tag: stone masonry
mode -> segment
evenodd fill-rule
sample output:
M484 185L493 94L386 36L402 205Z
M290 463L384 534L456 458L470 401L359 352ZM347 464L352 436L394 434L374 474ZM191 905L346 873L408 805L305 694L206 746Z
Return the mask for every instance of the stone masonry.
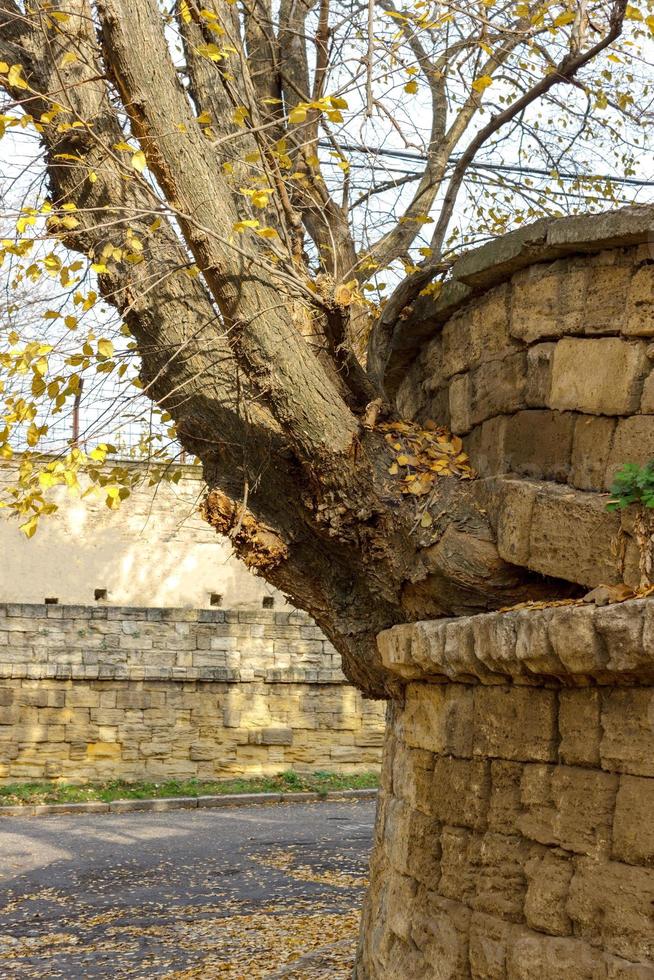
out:
M230 775L272 773L286 770L373 771L379 766L384 724L384 704L363 699L341 673L339 656L306 614L299 612L204 610L16 604L0 604L0 784L47 778L71 782L120 778L128 780L207 779Z
M409 319L403 343L413 347L399 379L387 378L403 415L421 420L431 417L460 435L481 477L509 472L526 478L559 482L586 492L610 489L616 470L626 462L643 463L654 456L654 232L654 208L644 208L584 219L562 219L515 232L460 259L460 281L448 285L458 302L423 305L424 317L420 324ZM617 242L640 242L626 247L611 247L609 219L623 231ZM558 242L573 222L570 242ZM505 253L512 248L511 263Z
M406 684L404 703L393 703L387 736L370 889L365 910L356 980L387 980L391 977L445 980L654 980L654 599L609 606L565 606L398 626L380 635L379 645L386 668Z

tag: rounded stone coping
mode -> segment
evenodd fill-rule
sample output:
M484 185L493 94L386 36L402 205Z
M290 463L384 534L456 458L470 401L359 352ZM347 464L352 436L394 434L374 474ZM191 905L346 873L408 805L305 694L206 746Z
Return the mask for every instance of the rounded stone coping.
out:
M476 616L402 624L378 634L378 645L383 663L389 672L407 682L421 680L443 683L449 681L466 683L539 685L548 682L571 686L590 684L650 684L654 682L654 599L635 599L608 605L566 605L482 614Z
M464 254L453 265L450 277L437 297L421 296L412 304L410 315L398 322L393 334L385 375L385 386L388 394L394 394L408 367L427 339L457 311L471 299L508 280L515 272L534 264L583 253L591 254L612 248L630 247L650 243L654 258L654 205L631 205L597 214L565 216L558 218L543 218L508 233Z

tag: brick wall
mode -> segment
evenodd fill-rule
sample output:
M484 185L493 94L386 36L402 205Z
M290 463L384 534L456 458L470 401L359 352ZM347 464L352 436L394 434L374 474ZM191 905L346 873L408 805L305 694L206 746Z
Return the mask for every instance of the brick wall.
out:
M305 613L295 612L166 609L19 604L4 604L0 606L0 783L46 778L67 780L196 778L281 771L288 768L343 771L372 770L380 764L384 704L365 700L345 681L336 652Z
M512 612L396 627L379 637L384 665L406 683L405 701L392 706L387 738L370 889L365 910L357 980L385 980L389 977L425 977L480 980L652 980L654 976L654 644L654 600L635 600L616 606L576 606Z

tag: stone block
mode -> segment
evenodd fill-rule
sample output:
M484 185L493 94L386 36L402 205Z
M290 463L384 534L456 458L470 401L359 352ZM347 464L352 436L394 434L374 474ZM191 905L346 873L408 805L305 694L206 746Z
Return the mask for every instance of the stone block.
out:
M637 671L642 668L646 668L651 672L654 667L651 644L654 639L654 609L647 604L646 610L641 603L635 601L596 608L594 619L594 626L608 654L607 667L617 672ZM645 635L645 623L648 627Z
M467 433L471 427L471 402L472 394L470 373L458 375L451 379L449 387L449 414L452 433L461 435Z
M527 477L565 482L570 474L573 436L576 418L575 413L564 413L545 410L528 410L518 412L507 420L504 442L504 447L507 470Z
M518 834L518 820L522 812L521 795L521 784L524 765L516 762L509 762L498 759L491 759L491 789L488 813L488 828L493 831L511 834Z
M527 374L525 394L525 401L528 406L534 408L545 408L549 403L551 387L552 365L553 356L556 344L550 342L546 343L535 344L527 350Z
M527 564L529 559L532 516L538 492L537 486L524 481L514 480L503 484L501 501L497 522L497 544L500 555L507 561L517 564Z
M507 949L511 942L511 936L513 929L511 924L497 917L475 912L472 916L470 923L469 946L469 959L472 976L477 980L506 980L506 961Z
M471 348L476 359L489 359L504 351L511 346L512 342L509 332L510 312L510 283L504 283L492 288L477 299L472 309L471 332Z
M524 909L527 925L537 931L552 935L567 936L571 934L571 922L566 910L566 904L573 871L572 863L564 857L545 848L542 853L535 855L526 862L525 869L528 882Z
M521 787L521 801L525 810L518 821L519 830L524 836L541 844L561 847L568 851L586 855L608 854L610 850L613 813L619 777L602 771L564 766L551 767L527 766L524 771Z
M433 795L432 791L435 756L427 751L408 747L402 742L398 741L395 745L394 751L390 756L390 771L392 778L392 784L393 794L406 802L414 809L419 809L427 815L432 815L433 807Z
M397 800L390 800L387 808L384 833L388 844L387 852L392 867L401 874L407 875L423 884L431 890L437 890L441 872L440 868L441 848L439 826L433 819Z
M635 867L615 862L604 862L589 858L582 858L577 861L570 888L567 910L572 921L575 934L608 952L633 960L654 961L654 930L652 926L652 909L654 905L654 870Z
M556 273L544 274L544 265L536 265L515 275L512 284L512 302L510 332L513 337L531 344L542 339L559 336L563 328L559 321L559 277Z
M620 420L617 425L610 452L605 479L605 486L608 490L613 483L616 472L626 463L636 463L642 466L654 457L654 418L650 415L635 415L629 418Z
M648 778L622 775L617 796L613 828L613 848L612 857L616 860L636 865L654 866L654 778Z
M518 837L499 833L488 832L481 838L477 860L479 865L475 880L475 891L470 903L472 910L493 915L514 922L522 922L527 883L525 867L532 849L531 845Z
M654 414L654 371L650 371L644 382L640 408L640 412L643 414ZM651 345L648 349L648 355L651 351Z
M442 339L442 374L446 379L469 370L474 360L472 348L471 325L471 316L465 308L452 317L444 324L441 335Z
M504 445L507 417L500 415L485 421L473 429L465 439L465 448L469 456L474 469L481 477L507 472L506 455Z
M513 413L525 407L526 377L526 352L515 352L497 360L493 360L480 364L471 374L471 424L476 425L496 415Z
M611 265L596 265L589 268L590 277L583 314L583 330L585 334L615 333L625 322L625 311L632 270L630 264L617 264Z
M629 336L644 336L649 337L654 335L654 264L648 262L635 271L628 290L626 308L626 314L621 324L623 333Z
M443 686L420 684L409 684L406 693L406 703L400 727L400 734L408 746L442 754L447 754L463 758L470 758L472 751L473 725L473 705L472 690L462 685Z
M486 825L490 793L490 763L486 761L472 761L447 757L435 757L433 765L433 782L428 795L431 802L431 813L436 820L449 826L476 829L484 829Z
M553 359L550 407L560 410L572 410L598 415L622 415L633 413L639 406L644 378L649 369L644 343L627 342L619 338L564 338L557 343Z
M108 742L88 742L86 749L87 757L94 760L116 760L120 758L121 754L121 744Z
M604 647L595 627L595 606L589 605L580 607L561 607L550 617L548 623L548 632L553 651L569 673L576 674L586 674L593 676L604 671L606 660Z
M385 977L407 977L428 976L420 964L436 965L443 978L469 978L468 942L471 912L457 903L446 900L422 888L417 894L415 903L405 911L409 920L409 933L412 949L419 952L420 957L395 964L389 959L389 970L380 974Z
M481 842L481 837L466 829L444 827L441 836L441 875L438 893L448 899L470 905L475 894Z
M578 415L575 426L572 453L572 465L570 482L580 490L599 491L605 488L606 472L616 427L616 419L598 416Z
M474 744L473 752L476 757L494 757L514 761L554 761L557 756L557 696L555 691L516 686L475 687L473 691L474 705ZM521 733L517 739L516 732Z
M613 584L623 581L618 561L611 545L619 530L619 517L606 511L606 499L578 491L557 488L536 494L531 515L528 565L532 570L570 581L576 581L591 588L604 584Z
M595 688L561 690L559 697L559 729L560 737L559 750L561 761L569 765L600 766L600 744L601 730L600 725L601 703L600 692Z
M615 688L602 690L602 695L600 755L602 767L610 771L643 776L654 776L654 691L650 688Z
M269 745L293 745L293 730L290 728L265 728L258 730L248 732L248 744Z
M537 932L526 932L517 936L509 949L507 957L507 980L535 980L539 978L546 980L604 980L604 974L602 970L601 953L591 947L588 943L575 939L544 936Z

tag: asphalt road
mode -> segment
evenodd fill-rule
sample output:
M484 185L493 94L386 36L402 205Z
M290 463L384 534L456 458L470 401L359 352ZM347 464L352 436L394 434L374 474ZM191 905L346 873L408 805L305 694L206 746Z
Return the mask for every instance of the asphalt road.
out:
M0 978L83 978L254 978L271 976L301 952L331 943L351 951L371 843L375 803L361 801L143 813L82 815L40 818L0 818ZM332 966L329 977L347 976L346 967Z

